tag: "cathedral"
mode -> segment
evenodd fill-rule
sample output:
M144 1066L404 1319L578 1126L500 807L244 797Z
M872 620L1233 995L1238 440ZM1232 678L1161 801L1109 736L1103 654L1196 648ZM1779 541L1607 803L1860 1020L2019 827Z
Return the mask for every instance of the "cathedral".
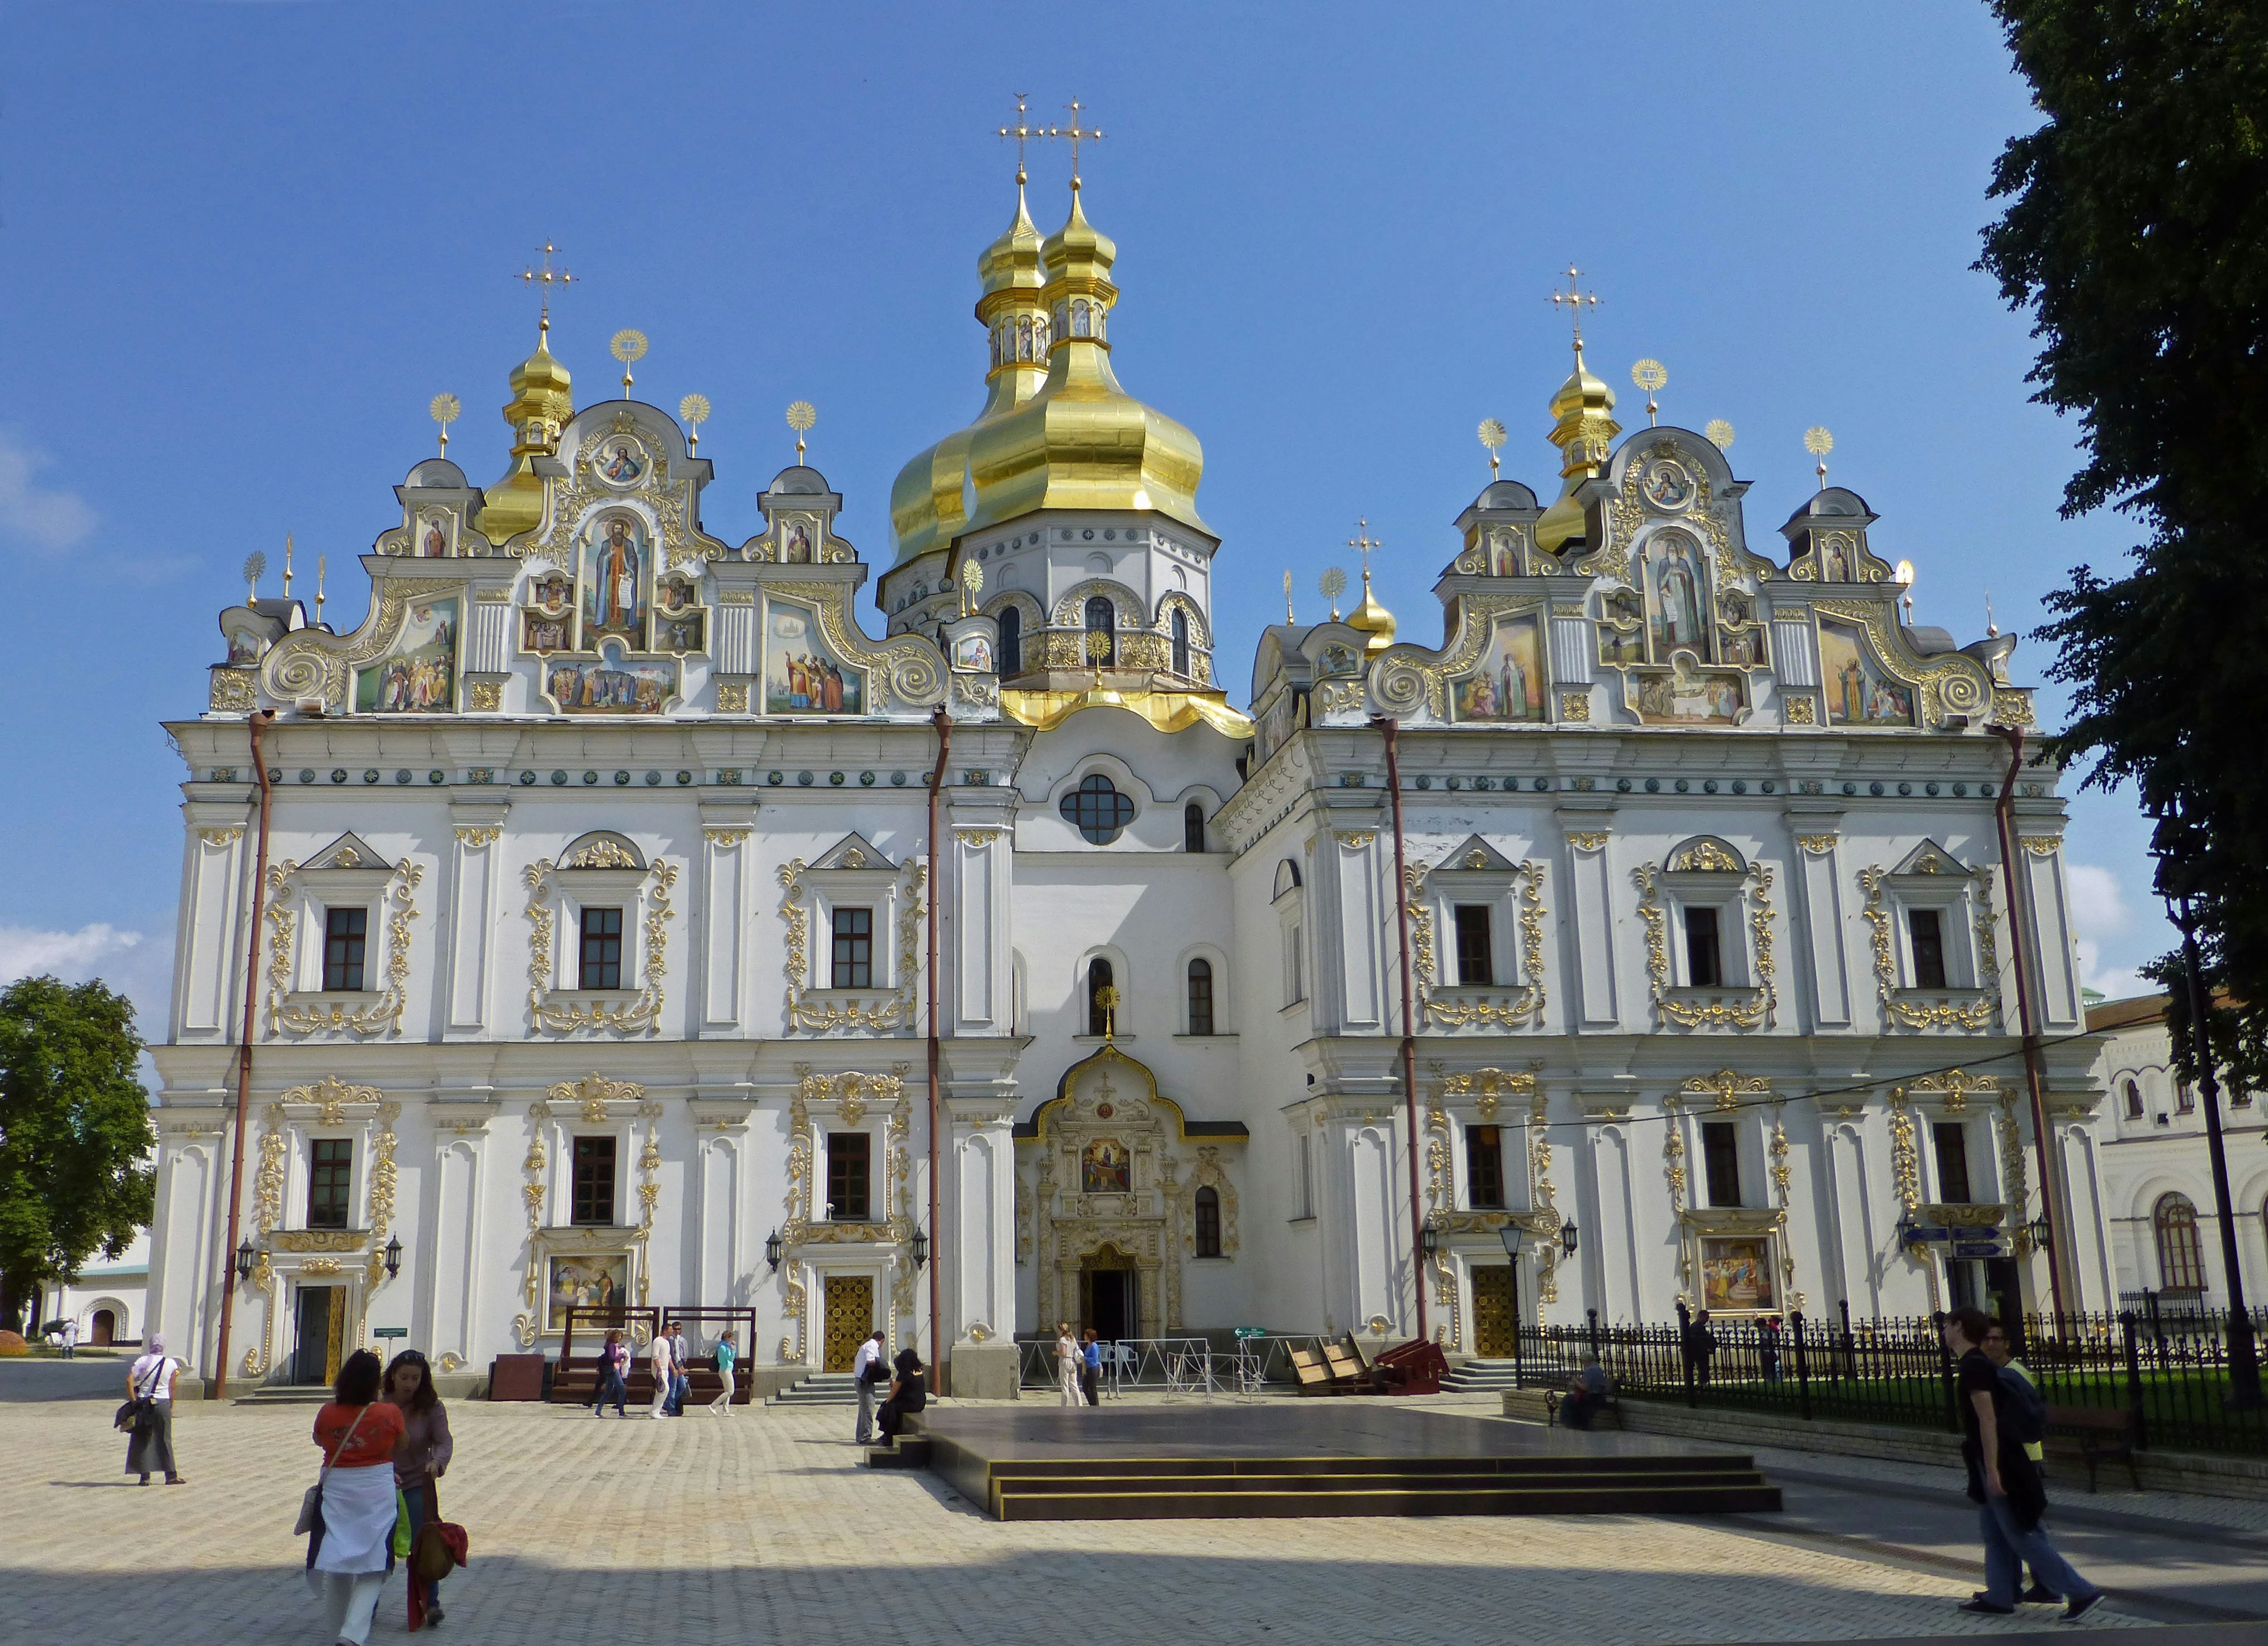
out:
M761 1390L840 1367L874 1328L937 1362L952 1393L1012 1394L1023 1341L1069 1321L1118 1341L1346 1333L1372 1348L1425 1336L1454 1361L1512 1354L1520 1326L1782 1314L1911 1315L1965 1301L2042 1305L2103 1306L2114 1285L2096 1189L2096 1105L2063 875L2057 773L2022 756L2031 698L2007 672L2014 639L1913 626L1864 500L1825 482L1769 541L1749 542L1739 481L1716 439L1668 425L1624 432L1581 350L1548 403L1557 490L1493 479L1442 536L1440 634L1409 635L1369 589L1344 618L1265 628L1248 676L1215 645L1214 536L1200 510L1200 439L1120 385L1114 246L1082 204L1043 238L1020 180L1012 218L976 261L990 364L976 418L904 463L888 498L893 542L873 561L837 532L842 496L799 456L735 524L706 517L700 404L582 398L548 336L511 372L504 472L482 487L444 454L411 466L365 556L369 614L350 633L255 589L224 613L205 706L166 726L185 765L179 952L161 1076L149 1319L209 1381L310 1384L372 1341L423 1348L453 1393L477 1391L497 1356L561 1353L575 1308L734 1309Z

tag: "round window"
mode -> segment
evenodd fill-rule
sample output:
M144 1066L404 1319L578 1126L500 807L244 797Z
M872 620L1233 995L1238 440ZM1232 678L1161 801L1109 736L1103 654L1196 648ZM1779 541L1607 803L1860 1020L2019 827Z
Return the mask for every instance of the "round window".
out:
M1085 777L1078 788L1065 794L1059 804L1061 812L1089 842L1100 845L1112 843L1136 815L1133 801L1116 788L1108 775L1097 773Z

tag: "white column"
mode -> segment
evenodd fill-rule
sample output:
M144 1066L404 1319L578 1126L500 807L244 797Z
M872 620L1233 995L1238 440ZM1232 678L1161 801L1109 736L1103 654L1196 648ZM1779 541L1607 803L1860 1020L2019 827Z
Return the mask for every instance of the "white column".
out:
M504 807L451 807L455 835L449 892L442 917L446 929L437 936L436 951L447 958L447 1030L451 1036L481 1034L488 1026L492 990Z
M730 1032L741 1025L747 931L751 830L744 821L725 827L704 827L703 894L700 955L703 1032Z
M1638 1319L1639 1231L1634 1216L1630 1134L1624 1122L1609 1121L1589 1128L1589 1150L1598 1209L1594 1259L1601 1283L1598 1304L1602 1321L1632 1321Z
M1386 1029L1386 982L1381 945L1391 914L1384 900L1381 837L1378 829L1325 830L1315 862L1314 949L1317 958L1314 1008L1317 1032L1381 1032Z
M248 910L245 896L246 849L250 840L242 823L192 822L186 837L173 1015L177 1039L233 1040L234 1011L240 1004L243 920Z
M1830 830L1813 834L1806 826L1807 819L1794 818L1796 846L1795 856L1803 940L1801 952L1808 985L1802 993L1815 1027L1847 1028L1852 1020L1843 895L1838 878L1838 837Z
M1012 1112L969 1112L956 1108L952 1119L951 1190L953 1248L949 1255L949 1317L944 1326L954 1345L1012 1341L1015 1325L1015 1186Z
M1574 952L1570 970L1577 999L1577 1025L1583 1029L1611 1028L1619 1021L1609 863L1611 838L1606 830L1574 827L1568 829L1567 929L1572 933Z
M172 1352L190 1363L194 1375L209 1378L214 1369L207 1335L216 1329L219 1278L214 1266L220 1237L216 1229L225 1214L223 1185L227 1169L227 1115L217 1109L194 1116L170 1117L161 1113L144 1331L164 1333ZM245 1342L248 1294L240 1294L234 1325L237 1342Z
M438 1370L450 1373L468 1368L483 1371L480 1297L484 1251L482 1195L489 1110L452 1119L443 1105L427 1110L435 1135L436 1157L428 1209L419 1231L427 1275L428 1318L423 1335Z

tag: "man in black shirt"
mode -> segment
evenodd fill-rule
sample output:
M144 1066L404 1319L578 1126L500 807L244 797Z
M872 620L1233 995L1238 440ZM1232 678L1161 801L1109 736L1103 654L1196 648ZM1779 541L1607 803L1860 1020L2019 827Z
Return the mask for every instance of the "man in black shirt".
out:
M2053 1547L2040 1525L2046 1499L2039 1473L2004 1420L2007 1396L1996 1366L1981 1348L1994 1322L1979 1309L1969 1307L1954 1311L1943 1323L1944 1342L1957 1360L1957 1391L1970 1497L1979 1504L1988 1586L1960 1608L1973 1613L2007 1614L2016 1610L2022 1565L2029 1561L2036 1576L2066 1599L2061 1621L2076 1621L2102 1600L2102 1591L2081 1577Z

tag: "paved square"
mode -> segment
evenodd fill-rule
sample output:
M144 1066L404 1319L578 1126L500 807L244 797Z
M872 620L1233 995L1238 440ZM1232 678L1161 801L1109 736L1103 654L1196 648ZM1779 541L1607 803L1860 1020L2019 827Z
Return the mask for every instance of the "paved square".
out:
M445 1588L447 1623L435 1638L504 1646L666 1639L929 1646L960 1639L1057 1646L1067 1640L1174 1643L1396 1642L1651 1642L2055 1632L2045 1608L2015 1623L1962 1616L1952 1606L1973 1584L1690 1523L1576 1517L995 1524L926 1474L859 1468L848 1410L741 1410L730 1418L597 1420L571 1408L455 1404L456 1463L442 1488L444 1514L468 1528L474 1563ZM134 1487L105 1401L0 1406L0 1442L12 1482L0 1503L0 1636L45 1644L88 1637L170 1646L316 1642L320 1631L290 1525L318 1459L307 1436L314 1408L183 1408L176 1430L186 1488ZM374 1642L403 1635L403 1584L389 1579Z

